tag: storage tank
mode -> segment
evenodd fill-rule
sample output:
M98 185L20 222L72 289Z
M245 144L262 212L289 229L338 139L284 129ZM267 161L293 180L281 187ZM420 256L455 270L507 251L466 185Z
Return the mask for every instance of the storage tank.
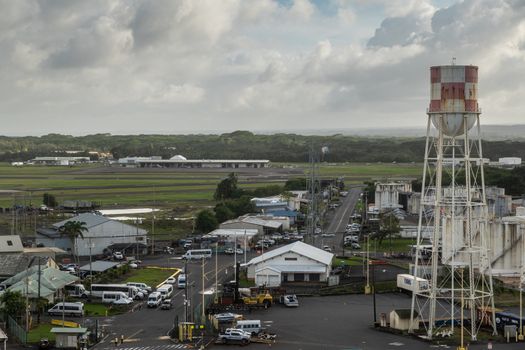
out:
M470 129L474 125L476 118L480 113L477 101L478 66L447 65L449 66L434 66L430 68L431 88L431 100L428 112L432 117L432 121L435 127L442 130L445 135L451 136L460 136ZM466 128L463 121L466 120Z

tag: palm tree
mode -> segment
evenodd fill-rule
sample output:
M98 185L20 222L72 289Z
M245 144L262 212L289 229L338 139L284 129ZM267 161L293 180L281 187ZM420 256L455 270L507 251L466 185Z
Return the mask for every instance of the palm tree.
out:
M61 236L67 236L72 241L73 247L73 253L74 257L78 260L78 255L76 243L76 238L81 237L83 240L84 236L83 233L88 231L88 229L85 222L77 221L67 221L66 223L58 228L58 232L59 232Z

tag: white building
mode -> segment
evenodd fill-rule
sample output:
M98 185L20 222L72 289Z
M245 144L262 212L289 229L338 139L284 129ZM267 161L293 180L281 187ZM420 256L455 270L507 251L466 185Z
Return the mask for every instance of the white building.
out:
M412 192L412 186L410 182L396 182L380 183L376 183L375 196L375 200L374 205L381 212L392 209L402 207L399 203L399 193L408 193Z
M298 241L270 251L250 260L247 264L247 275L248 279L254 279L257 286L279 286L283 282L326 282L330 273L332 261L334 254L325 251L302 242Z
M167 159L163 159L159 156L145 157L128 157L119 159L118 163L123 166L131 166L151 168L233 168L264 168L269 166L270 160L252 160L230 159L187 159L181 155L177 155Z
M520 166L522 162L522 159L519 157L503 157L498 159L498 162L500 166L508 166L512 167L516 166Z
M219 226L220 229L256 229L260 235L270 234L276 232L281 231L283 227L283 223L280 221L265 219L254 216L241 216L241 217L223 222Z
M118 250L126 250L133 252L137 250L142 254L147 247L147 231L131 225L116 221L104 216L90 213L85 213L69 219L53 224L51 228L37 230L36 244L42 244L47 247L57 247L73 254L73 245L72 241L69 237L63 236L58 232L59 228L69 221L76 221L85 222L87 231L83 233L83 238L77 237L75 240L78 253L79 256L85 256L103 254L105 249L114 245L119 246Z
M246 229L242 230L238 229L216 229L203 237L218 237L219 239L227 242L233 244L237 243L237 245L243 247L244 249L248 249L250 244L254 238L258 233L258 229Z

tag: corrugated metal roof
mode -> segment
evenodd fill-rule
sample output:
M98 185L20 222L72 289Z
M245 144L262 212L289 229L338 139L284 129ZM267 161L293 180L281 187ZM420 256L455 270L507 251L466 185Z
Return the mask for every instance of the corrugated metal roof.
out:
M256 264L289 252L293 252L324 264L327 265L331 264L334 254L327 252L323 250L302 242L298 241L293 243L286 245L270 251L250 260L246 265Z
M259 269L255 271L256 273L262 271L267 268L272 269L279 272L284 272L305 273L309 273L316 272L321 273L326 272L325 267L317 265L318 266L312 265L267 265L269 266L264 266Z
M82 334L87 332L87 328L79 327L75 328L59 327L53 327L50 331L51 333L55 333L62 334L62 333L69 334Z
M16 254L0 254L0 276L8 277L13 276L26 269L27 269L29 263L32 257L24 254L18 253Z
M69 284L78 280L78 277L71 274L51 267L41 266L40 277L40 295L43 297L53 294L58 290ZM15 291L19 291L24 295L27 293L29 297L35 298L38 297L38 264L37 266L33 266L27 270L22 272L3 282L2 284L11 285L7 290Z
M117 262L105 261L98 260L92 262L91 270L94 272L103 272L110 269L115 267L116 266L120 265L121 264ZM85 271L90 271L90 264L83 265L85 266L80 267L80 270Z
M92 227L97 226L104 223L108 221L110 221L110 219L104 216L90 213L84 213L77 216L59 222L52 225L54 227L58 229L59 227L63 226L66 222L77 221L81 222L85 222L88 229Z

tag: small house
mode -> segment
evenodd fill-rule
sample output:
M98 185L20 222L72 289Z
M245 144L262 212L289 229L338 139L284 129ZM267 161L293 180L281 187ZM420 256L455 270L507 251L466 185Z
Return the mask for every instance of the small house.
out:
M395 309L391 311L389 316L390 320L390 328L404 331L410 329L411 309ZM416 324L415 330L419 328L419 320L418 313L414 310L414 316Z

